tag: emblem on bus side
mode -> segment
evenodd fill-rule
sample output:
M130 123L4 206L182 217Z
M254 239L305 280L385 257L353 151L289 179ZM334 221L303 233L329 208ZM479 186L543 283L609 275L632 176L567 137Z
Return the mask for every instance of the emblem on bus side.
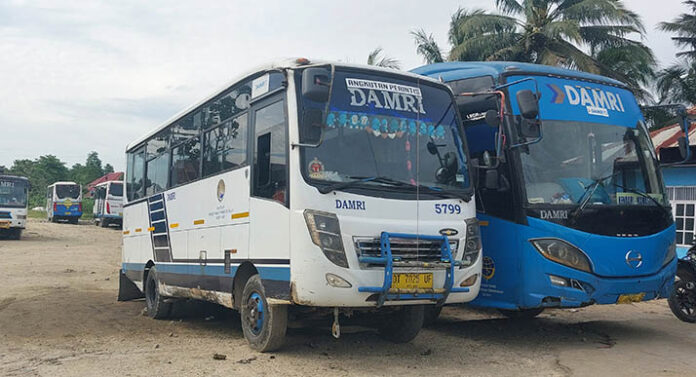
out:
M444 228L446 229L442 229L438 232L442 235L447 236L454 236L458 234L458 232L456 229L448 228Z
M221 179L220 179L217 185L217 198L220 203L223 199L225 194L225 184L223 180Z

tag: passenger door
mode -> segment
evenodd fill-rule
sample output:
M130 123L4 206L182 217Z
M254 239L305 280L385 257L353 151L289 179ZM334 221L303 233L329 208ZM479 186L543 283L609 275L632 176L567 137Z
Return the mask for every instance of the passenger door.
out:
M288 177L288 153L287 118L284 93L271 96L254 104L251 113L252 135L252 148L253 158L252 163L250 213L250 259L289 259L289 216Z

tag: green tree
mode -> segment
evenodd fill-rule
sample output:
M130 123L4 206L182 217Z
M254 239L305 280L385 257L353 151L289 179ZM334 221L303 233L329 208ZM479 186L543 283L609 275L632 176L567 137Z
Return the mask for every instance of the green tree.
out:
M45 205L45 195L47 186L58 181L64 181L69 179L69 171L63 162L53 155L45 155L33 160L25 159L19 160L15 160L12 166L9 170L10 174L18 175L28 177L31 185L29 195L29 202L30 206L41 206Z
M459 9L451 16L448 39L451 48L446 58L432 36L421 30L412 31L418 53L429 63L447 60L452 61L484 61L489 60L517 61L566 67L604 75L624 81L639 91L640 87L652 78L656 62L651 50L641 42L629 39L630 34L644 35L644 27L639 16L626 8L622 0L495 0L499 12L495 14L480 10Z
M70 170L70 176L72 180L83 185L85 185L102 176L106 173L102 167L102 162L99 157L97 152L92 151L88 155L84 165L80 164L81 163L74 164Z
M377 47L368 55L367 62L368 65L372 65L380 67L395 69L400 69L400 62L396 59L387 56L383 54L383 50L381 47Z
M114 169L112 165L108 163L106 163L104 167L103 172L104 174L113 173L114 171Z
M685 50L679 52L675 55L682 60L673 65L658 72L656 84L660 102L665 103L681 103L687 105L691 105L696 104L696 1L683 1L690 8L690 13L685 13L680 15L670 22L664 22L659 25L659 29L676 34L672 38L675 44L679 47Z

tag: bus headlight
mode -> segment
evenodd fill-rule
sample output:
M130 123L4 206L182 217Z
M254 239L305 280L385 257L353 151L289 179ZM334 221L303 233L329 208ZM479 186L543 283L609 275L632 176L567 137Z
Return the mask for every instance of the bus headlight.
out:
M466 225L466 234L464 252L461 262L461 267L468 267L474 264L477 260L479 256L481 248L481 240L479 223L476 218L465 219Z
M553 261L572 268L591 273L590 260L581 250L567 242L557 239L535 239L530 241L535 248L546 258Z
M666 266L668 264L675 258L676 258L676 242L673 242L669 247L667 253L663 262L662 267Z
M320 247L325 256L333 263L341 267L348 268L348 264L343 246L340 229L339 222L335 214L321 211L305 210L304 215L313 243Z

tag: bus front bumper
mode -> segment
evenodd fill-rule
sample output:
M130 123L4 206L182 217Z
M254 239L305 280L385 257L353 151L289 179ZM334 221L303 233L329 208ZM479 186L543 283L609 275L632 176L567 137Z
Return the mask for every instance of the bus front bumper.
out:
M527 293L522 296L519 303L519 308L554 307L577 307L595 304L610 304L636 302L668 297L672 290L677 263L676 258L655 274L646 276L619 278L610 278L602 277L564 267L555 269L551 272L545 271L541 277L537 274L528 274L525 284Z

